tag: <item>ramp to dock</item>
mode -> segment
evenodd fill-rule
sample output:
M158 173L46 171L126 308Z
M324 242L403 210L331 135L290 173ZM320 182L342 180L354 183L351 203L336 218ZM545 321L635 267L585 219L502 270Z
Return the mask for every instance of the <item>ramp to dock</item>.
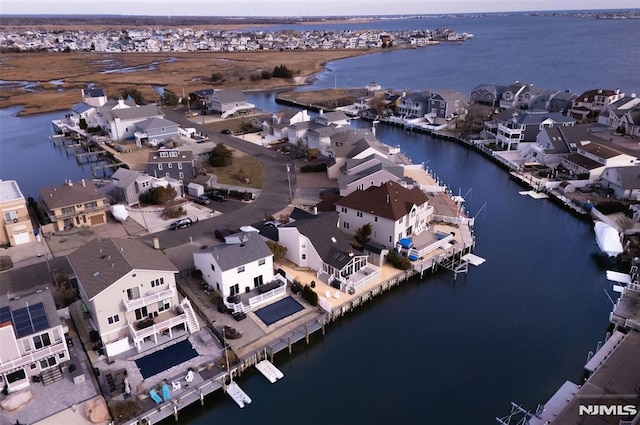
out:
M256 369L262 373L271 383L275 383L279 379L280 379L285 375L268 360L262 360L255 365Z
M616 330L611 336L597 352L591 358L585 365L585 370L591 373L595 372L603 363L606 359L621 342L625 335L621 332Z
M240 408L243 408L246 404L250 404L252 400L238 385L238 384L232 381L227 387L227 392L234 401L238 404Z

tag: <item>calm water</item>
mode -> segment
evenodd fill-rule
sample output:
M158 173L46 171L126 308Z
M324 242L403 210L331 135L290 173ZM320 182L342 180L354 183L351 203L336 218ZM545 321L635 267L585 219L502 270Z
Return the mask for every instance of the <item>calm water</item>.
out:
M275 358L286 377L273 386L255 372L240 378L241 386L255 401L241 411L228 396L218 395L181 413L181 422L196 425L215 423L284 423L334 424L423 423L432 424L495 423L494 417L507 414L511 400L532 408L546 400L566 379L579 383L587 354L604 336L611 306L605 294L605 272L596 268L589 255L596 250L591 226L576 219L549 202L518 195L521 188L485 158L458 145L380 125L377 137L385 143L399 146L416 162L423 162L455 191L466 195L468 209L476 215L477 253L488 261L454 282L451 273L432 274L389 292L330 327L325 337L316 336L311 346L298 345L292 358L283 353ZM639 57L628 50L640 36L638 21L593 21L570 18L529 18L460 19L436 25L422 20L422 28L445 26L477 35L473 41L465 44L369 55L328 64L338 74L338 85L363 86L373 79L388 87L418 90L446 87L467 91L480 82L507 84L517 79L531 81L542 87L579 90L595 87L618 87L630 91L640 88ZM62 114L50 114L28 118L12 118L9 111L1 111L0 118L0 179L16 178L26 194L36 193L38 188L66 178L90 177L90 170L75 167L75 160L51 148L48 138L51 119ZM273 103L272 93L248 95L250 101L271 111L281 108ZM334 76L329 72L321 74L312 88L333 87Z

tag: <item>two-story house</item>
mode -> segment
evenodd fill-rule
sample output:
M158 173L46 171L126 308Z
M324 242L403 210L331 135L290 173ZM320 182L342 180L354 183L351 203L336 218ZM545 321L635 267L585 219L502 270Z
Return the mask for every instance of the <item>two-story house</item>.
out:
M605 89L592 89L586 91L580 95L574 100L569 114L576 120L582 122L596 121L599 115L604 112L609 105L616 102L626 96L618 89L613 90Z
M163 118L164 114L159 109L156 105L152 104L140 106L126 107L127 103L121 99L118 104L123 107L112 109L108 108L108 103L100 108L97 113L97 118L101 128L109 136L112 141L122 141L135 139L136 128L136 124L150 118Z
M521 95L530 85L530 84L518 81L506 86L502 92L499 101L499 108L504 109L519 108L519 99L522 99Z
M577 175L586 175L590 181L598 179L606 168L611 167L627 167L636 165L637 158L633 156L625 154L617 150L599 143L587 142L589 143L583 143L577 147L577 151L562 158L561 164L567 169Z
M176 190L176 197L184 197L182 181L164 176L159 178L124 168L119 168L112 176L112 184L105 187L108 194L113 201L131 206L139 202L140 195L144 194L153 188L170 185Z
M180 137L179 124L176 123L163 118L154 117L145 119L136 123L135 126L134 136L139 147L143 143L144 143L154 146L169 140Z
M477 104L494 107L498 105L499 99L506 87L489 84L480 84L471 90L470 95L470 104Z
M546 127L538 133L535 144L533 144L531 154L527 160L538 162L543 165L554 168L561 162L562 157L577 151L578 147L585 142L592 141L594 137L589 133L587 128L582 125L577 126L562 126Z
M380 268L368 263L368 255L360 253L351 248L349 237L338 228L339 218L336 212L324 212L301 218L278 228L278 243L287 248L286 258L301 267L308 267L316 271L316 276L322 281L342 291L352 293L362 284L380 275Z
M268 135L272 135L276 139L288 139L288 129L291 125L311 120L310 119L307 110L299 110L292 108L284 108L286 109L273 114L270 120L265 120L263 123L263 132Z
M188 181L194 178L196 173L192 151L188 150L170 149L164 148L156 151L149 152L147 163L147 173L151 176L160 178L164 176L179 180Z
M423 93L414 93L404 94L400 100L397 107L397 114L406 118L419 118L424 116L428 111L431 94L427 92Z
M640 165L631 165L633 166L615 167L607 167L600 176L600 181L603 187L613 190L614 194L617 199L636 201L640 200Z
M52 375L60 376L59 364L69 361L70 357L65 335L68 330L66 323L59 317L51 292L47 290L39 290L33 293L11 298L6 294L0 294L0 386L12 392L28 387L33 377L51 371Z
M623 130L627 134L633 135L633 131L627 131L622 121L625 120L627 114L634 115L632 114L638 115L638 111L640 111L640 98L633 96L626 96L607 106L604 112L601 113L598 118L598 123L619 131Z
M455 118L466 114L466 98L462 93L452 90L442 90L434 94L429 100L429 108L428 112L431 116L436 124L445 124Z
M273 255L261 236L256 232L243 232L225 237L225 243L193 253L195 267L202 271L203 278L207 284L222 296L225 304L236 312L248 312L267 302L270 302L285 295L285 287L282 281L274 279L273 260Z
M167 342L186 332L193 333L199 330L198 320L187 298L180 300L176 285L176 268L161 251L153 248L137 239L106 238L93 240L67 257L78 281L79 293L91 320L91 326L97 331L104 346L106 355L111 357L136 347L138 351L158 344Z
M512 110L512 116L504 122L499 122L497 128L496 142L500 146L508 150L517 149L520 143L530 143L535 141L539 132L546 128L557 126L573 126L575 122L573 118L565 116L560 113L552 113L545 111L524 111Z
M404 175L404 168L378 155L372 154L365 158L359 159L348 159L342 168L342 174L338 176L337 181L341 196L346 196L357 190L365 190L373 186L378 186L388 181L398 181L403 179Z
M237 89L226 89L222 90L215 90L208 97L207 109L213 112L221 115L221 118L227 118L236 115L245 114L250 112L255 109L255 105L249 103L241 90Z
M83 179L79 182L73 182L70 180L64 184L45 188L40 190L40 199L50 221L56 225L58 231L74 227L89 227L101 225L107 222L106 212L109 206L107 199L96 187L92 182Z
M0 232L0 245L8 245L15 246L35 241L34 233L25 199L16 181L14 180L0 180L0 210L2 214L2 228Z
M379 186L369 188L365 190L358 190L339 200L335 203L340 219L340 224L343 231L349 234L355 234L357 229L367 224L372 225L371 241L393 249L399 240L427 228L433 214L433 207L429 205L427 195L417 187L409 189L393 181L389 181Z

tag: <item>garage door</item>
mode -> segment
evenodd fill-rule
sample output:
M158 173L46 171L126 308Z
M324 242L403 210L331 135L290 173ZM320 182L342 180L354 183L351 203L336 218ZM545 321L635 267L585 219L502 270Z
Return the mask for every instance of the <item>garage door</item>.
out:
M104 223L104 216L102 215L98 215L100 216L94 216L90 217L91 226L92 225L98 225Z
M28 231L24 231L26 232L14 233L14 241L15 245L19 245L30 242L30 234Z

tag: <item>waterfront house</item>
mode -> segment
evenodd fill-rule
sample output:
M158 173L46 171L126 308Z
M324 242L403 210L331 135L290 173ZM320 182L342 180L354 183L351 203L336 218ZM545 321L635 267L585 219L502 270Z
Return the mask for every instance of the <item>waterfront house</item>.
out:
M508 150L518 149L519 143L534 142L539 132L545 128L557 126L573 126L575 122L573 118L565 116L560 113L552 113L545 111L529 111L511 110L511 117L502 122L498 122L496 138L496 142L499 146Z
M620 120L620 127L624 130L624 134L635 137L640 137L640 105L636 105L625 113Z
M326 126L333 125L340 127L348 126L350 122L350 119L343 111L324 112L321 110L318 116L314 118L314 121L319 124Z
M536 143L531 146L531 152L528 154L527 161L532 162L537 162L548 167L555 168L561 161L562 157L577 151L579 145L594 139L593 135L589 133L588 128L583 125L575 126L561 126L545 127L540 131L536 137Z
M227 118L236 115L250 113L256 106L248 102L242 91L238 89L216 89L210 88L207 89L195 91L190 94L190 100L196 102L202 106L204 112L212 112L221 115L222 118Z
M452 90L442 90L434 94L429 100L429 114L432 118L435 124L444 124L448 123L455 118L462 116L466 114L466 98L462 93Z
M342 169L342 173L337 179L339 189L341 196L346 196L357 190L365 190L370 187L374 186L378 186L388 181L398 181L402 179L404 175L404 168L376 154L372 154L365 158L359 159L347 159Z
M602 173L600 177L600 182L604 188L613 190L614 195L618 199L632 201L640 201L640 165L631 165L633 166L615 167L607 167Z
M504 109L519 108L519 100L525 100L522 96L523 92L530 86L530 84L517 81L507 86L502 92L499 101L499 108ZM528 101L528 97L526 100Z
M119 203L131 206L139 202L139 196L154 188L171 186L176 190L176 197L181 197L184 195L182 181L164 176L159 178L124 168L119 168L111 177L112 183L104 187L101 191L108 194L115 203Z
M633 156L625 154L617 150L599 143L590 142L583 143L577 147L577 151L562 158L561 164L577 176L583 176L590 180L594 180L598 179L607 167L627 167L636 165L637 158Z
M606 126L617 131L623 131L625 134L634 135L634 131L633 126L639 124L638 120L640 108L640 98L633 96L626 96L607 106L604 112L601 113L598 118L598 123ZM635 134L637 136L640 129L636 129Z
M351 247L349 237L338 228L339 218L337 212L324 212L291 222L278 228L278 242L287 248L286 258L301 267L308 267L316 271L316 276L322 281L345 292L352 292L360 285L380 275L380 268L368 263L368 256L356 251Z
M502 94L506 87L489 84L480 84L470 91L470 104L478 104L493 107L497 106L500 98Z
M192 333L199 330L198 320L187 298L180 300L176 285L176 268L161 251L153 248L137 239L109 238L93 240L67 257L78 282L79 292L92 328L97 332L104 347L105 354L109 357L125 352L135 347L138 351L161 343L165 343L187 332Z
M349 195L342 198L335 203L340 219L340 224L343 231L349 234L354 234L361 227L367 224L372 225L371 241L393 249L398 241L415 233L419 233L427 228L435 209L428 204L428 196L420 188L416 187L409 189L393 181L389 182L363 190L357 190Z
M203 110L207 110L210 103L212 94L213 94L214 90L213 88L206 88L208 89L197 90L190 93L187 99L195 105L201 106Z
M82 102L73 105L70 109L68 116L73 126L79 128L84 127L86 128L97 127L99 124L97 117L97 108L86 103Z
M157 106L153 104L129 107L125 101L120 100L117 107L110 109L105 105L98 110L97 117L101 127L105 134L109 136L112 141L119 141L132 140L135 138L136 124L150 118L161 118L164 116Z
M96 187L92 182L83 179L78 182L68 181L64 184L45 188L40 190L40 199L43 207L47 214L50 221L56 225L56 230L61 231L74 227L91 227L103 224L107 222L106 212L109 205L107 199Z
M546 110L550 112L559 112L565 114L567 114L570 109L573 102L579 95L569 90L564 91L559 91L552 95L548 103Z
M154 117L148 118L136 123L135 124L134 136L136 140L136 144L140 147L143 142L154 147L166 141L179 138L180 136L179 124L176 123L163 118Z
M11 298L6 293L0 294L0 363L0 386L4 388L9 392L14 392L28 387L34 378L39 378L48 383L62 378L59 365L70 360L69 350L65 338L68 328L65 322L58 314L51 292L47 289L41 289L35 292Z
M149 152L147 163L147 173L152 176L160 178L164 176L187 182L194 178L196 169L194 163L192 151L175 149L163 149L156 151Z
M202 276L206 283L223 297L225 304L236 312L247 312L261 305L282 297L286 294L284 282L274 277L273 260L273 254L258 232L242 232L225 237L225 243L194 252L193 255L195 268L202 272Z
M0 232L0 245L4 246L8 245L15 246L35 241L35 238L31 221L24 196L15 180L0 180L0 210L2 213L2 229Z
M623 98L625 94L621 93L619 89L612 90L606 89L591 89L581 94L574 100L569 113L576 121L583 122L591 122L596 121L599 115L604 112L609 105Z
M108 99L103 89L101 88L88 88L86 89L81 89L81 93L83 102L93 107L97 108L101 107L107 103Z
M397 114L406 118L418 118L422 117L427 113L429 106L429 102L431 95L428 91L423 93L408 93L410 94L403 93L403 95L399 101L397 108Z

